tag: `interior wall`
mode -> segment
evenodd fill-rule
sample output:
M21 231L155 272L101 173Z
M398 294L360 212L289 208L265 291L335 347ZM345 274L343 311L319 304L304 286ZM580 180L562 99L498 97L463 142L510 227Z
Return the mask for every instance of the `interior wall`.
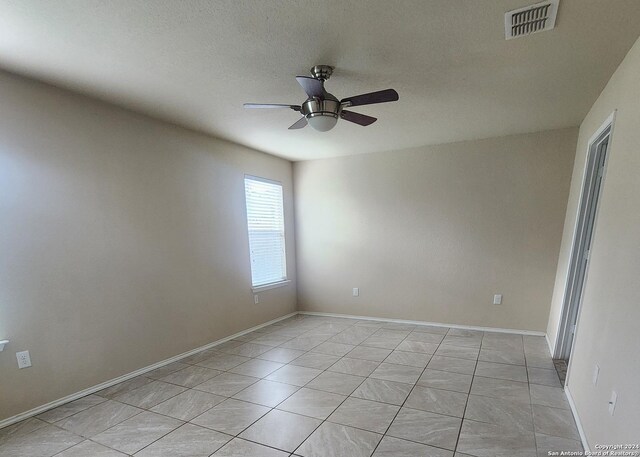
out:
M613 111L617 109L594 232L586 282L569 370L567 384L590 446L597 444L639 443L640 435L640 398L638 387L640 368L638 361L640 309L640 195L640 78L640 39L629 52L587 115L580 128L572 182L559 261L557 278L548 330L551 341L555 345L573 237L589 139ZM608 414L608 403L614 390L618 395L614 416ZM597 386L591 382L596 364L601 366Z
M291 162L286 161L12 75L0 72L0 304L0 338L12 340L0 355L0 420L296 310L295 265ZM281 181L284 187L288 275L293 281L287 286L260 293L260 305L253 304L244 198L244 173ZM15 351L30 350L33 367L18 370Z
M577 137L577 128L425 147L415 149L294 163L294 181L297 247L298 263L298 305L301 310L539 331L544 331L547 324ZM503 293L503 305L493 305L493 294ZM360 287L360 297L352 297L353 287Z

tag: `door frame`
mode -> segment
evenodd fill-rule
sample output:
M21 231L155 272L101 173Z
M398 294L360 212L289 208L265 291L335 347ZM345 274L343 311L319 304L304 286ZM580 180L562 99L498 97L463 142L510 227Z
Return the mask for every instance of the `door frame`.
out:
M608 160L610 156L616 113L615 109L590 138L587 147L585 166L583 171L578 205L563 298L563 304L557 331L557 335L553 358L568 360L572 351L581 311L581 303L587 277L593 243L593 236L600 207L598 203L601 199ZM587 215L589 207L593 200L593 188L598 173L602 173L591 230L591 236L588 253L586 253L582 244L588 230ZM604 162L601 168L599 163L602 156L601 145L606 139L607 145L604 155ZM585 261L584 272L580 275L581 268L580 263Z

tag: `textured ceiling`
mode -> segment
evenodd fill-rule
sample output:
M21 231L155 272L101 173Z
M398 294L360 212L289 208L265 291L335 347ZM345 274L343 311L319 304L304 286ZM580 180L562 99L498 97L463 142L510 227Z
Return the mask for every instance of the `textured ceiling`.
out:
M0 0L0 67L93 96L185 126L290 159L297 160L396 149L578 125L602 88L640 33L640 0L561 0L556 30L508 41L504 40L504 11L531 4L535 0L330 0L162 0L152 1L130 0ZM243 110L242 102L301 103L305 97L293 76L306 73L313 64L329 64L337 67L326 88L339 98L392 87L400 93L400 102L354 109L380 118L372 127L362 127L342 121L329 133L320 133L308 128L294 132L287 129L299 116L291 110Z

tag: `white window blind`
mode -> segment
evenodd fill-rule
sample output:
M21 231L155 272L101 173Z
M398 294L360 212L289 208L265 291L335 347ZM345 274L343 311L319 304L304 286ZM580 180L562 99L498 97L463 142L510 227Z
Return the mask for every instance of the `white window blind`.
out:
M252 286L257 287L279 282L286 280L285 238L284 232L283 193L282 184L253 177L245 177L245 188L252 281Z

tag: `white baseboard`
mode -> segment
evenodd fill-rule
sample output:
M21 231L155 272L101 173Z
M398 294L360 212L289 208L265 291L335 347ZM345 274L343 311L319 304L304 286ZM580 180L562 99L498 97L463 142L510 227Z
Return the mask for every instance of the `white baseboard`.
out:
M296 315L297 311L288 314L221 339L197 348L172 357L129 373L107 381L45 404L24 412L0 421L0 429L8 426L56 407L83 397L148 372L202 351L216 346L230 340L275 323Z
M554 351L555 352L549 339L548 334L545 334L545 339L550 353L553 359L554 355Z
M591 451L587 441L585 432L582 425L573 399L569 389L567 385L565 385L564 390L566 396L569 404L576 424L585 453L586 454L590 453Z
M306 314L310 316L338 317L345 319L355 319L367 321L390 322L398 324L423 325L432 325L435 327L441 327L458 328L468 330L479 330L483 332L512 333L519 335L542 336L546 336L545 332L538 332L531 330L519 330L508 328L486 327L480 327L472 325L444 324L440 322L414 321L403 319L388 319L380 317L356 316L350 314L320 313L313 311L298 311L298 314Z

